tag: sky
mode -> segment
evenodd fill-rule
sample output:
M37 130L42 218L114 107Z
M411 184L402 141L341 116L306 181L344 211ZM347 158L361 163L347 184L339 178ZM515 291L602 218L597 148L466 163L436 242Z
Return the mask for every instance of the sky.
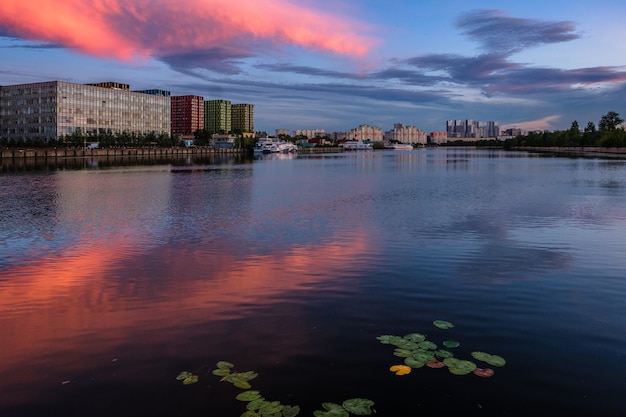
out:
M194 95L255 105L255 130L274 133L276 129L324 129L328 132L347 131L365 123L389 131L396 122L414 126L428 132L445 130L446 120L497 121L502 128L565 130L576 120L582 129L590 121L596 125L609 110L626 117L626 3L622 0L529 0L525 1L445 0L107 0L1 0L0 5L0 86L58 80L80 83L112 81L130 84L131 90L164 89L175 95Z

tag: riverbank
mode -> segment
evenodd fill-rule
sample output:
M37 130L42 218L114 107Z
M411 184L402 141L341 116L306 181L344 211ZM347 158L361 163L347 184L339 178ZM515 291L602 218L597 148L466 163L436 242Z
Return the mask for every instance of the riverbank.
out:
M622 154L626 155L626 147L556 147L512 147L511 150L518 151L543 152L544 153L556 153L579 154L583 155L586 154Z
M110 157L160 157L203 156L225 154L244 155L252 152L252 150L235 148L191 147L173 147L169 148L161 147L148 147L144 148L123 147L119 148L86 149L80 148L46 148L16 149L10 148L0 149L0 159L23 159L27 158L46 159L85 158ZM341 148L335 147L311 147L309 148L299 148L297 153L332 153L341 151Z

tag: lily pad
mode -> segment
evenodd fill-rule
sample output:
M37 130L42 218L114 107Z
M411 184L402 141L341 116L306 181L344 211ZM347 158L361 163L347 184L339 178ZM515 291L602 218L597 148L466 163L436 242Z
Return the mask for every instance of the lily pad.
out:
M403 349L412 350L418 348L418 343L401 338L397 342L393 343L399 348Z
M482 377L490 377L494 375L494 370L490 368L477 368L472 372L476 375Z
M506 363L505 359L500 356L478 351L476 352L472 352L471 354L473 358L483 361L493 366L501 367L505 365Z
M448 368L450 372L456 375L465 375L473 372L477 368L476 364L470 361L453 358L446 358L443 362Z
M391 344L393 340L397 338L399 336L387 335L382 335L377 337L377 340L384 344Z
M345 400L342 404L343 408L352 414L359 415L369 415L373 413L373 410L370 408L375 404L372 400L360 398L355 398L353 399Z
M230 369L223 369L219 368L221 369L216 369L212 371L213 374L217 376L221 376L224 377L230 374L231 373Z
M263 415L270 415L278 413L281 413L284 407L279 401L271 401L273 402L269 402L257 411Z
M443 349L439 349L434 352L436 356L440 357L441 358L449 358L454 356L452 352Z
M416 359L412 357L407 357L409 358L405 358L404 363L408 366L415 369L420 368L424 366L426 362L421 361Z
M196 375L191 375L189 376L183 380L183 384L185 385L188 385L193 384L198 382L198 376Z
M261 398L260 392L255 390L250 390L239 393L236 397L236 399L242 401L252 401Z
M419 343L418 345L420 349L431 350L435 350L437 349L437 345L430 341L426 340L424 341Z
M234 367L234 364L224 361L220 361L216 363L217 368L224 369L230 369Z
M454 325L450 322L442 320L434 320L433 323L435 326L441 329L449 329L454 327Z
M183 380L193 375L191 373L187 371L184 371L180 373L179 374L176 378L178 380Z
M390 367L390 371L395 373L397 375L405 375L410 373L412 368L406 365L394 365Z
M414 342L420 342L426 340L426 336L422 334L418 333L412 333L404 336L404 339Z
M394 350L394 355L400 357L408 357L412 356L413 352L412 351L407 349L402 349L398 348Z
M317 410L313 413L315 417L349 417L349 413L341 405L333 403L327 402L322 404L325 411L321 410Z
M443 362L437 360L433 360L426 363L426 366L432 368L442 368L446 366Z
M418 361L426 363L430 360L434 359L435 355L432 351L422 350L421 349L412 352L412 357Z
M258 410L265 406L269 404L269 401L266 401L262 396L258 398L251 401L246 405L246 409L249 410Z
M294 417L300 412L300 408L299 406L295 406L285 405L284 409L282 411L283 416L286 417Z
M460 346L460 343L457 341L451 340L447 340L443 342L443 345L448 348L454 348Z

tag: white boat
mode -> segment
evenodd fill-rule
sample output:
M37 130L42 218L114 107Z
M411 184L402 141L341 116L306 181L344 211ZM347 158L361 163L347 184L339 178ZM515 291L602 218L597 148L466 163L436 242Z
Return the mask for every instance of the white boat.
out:
M278 145L278 152L287 153L297 152L298 148L298 147L295 143L285 141L281 141Z
M264 138L260 138L255 144L253 148L255 153L282 153L297 152L297 146L293 143L284 140L280 140L276 138L266 137Z
M373 149L372 144L361 141L347 141L343 143L343 149L346 150L369 150Z
M412 150L414 149L412 145L411 144L401 143L389 143L384 145L385 150L386 149L401 150Z

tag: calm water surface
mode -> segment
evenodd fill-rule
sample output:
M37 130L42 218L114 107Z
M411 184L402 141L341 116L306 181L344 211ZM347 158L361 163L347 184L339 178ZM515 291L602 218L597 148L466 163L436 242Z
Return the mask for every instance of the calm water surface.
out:
M233 362L237 371L253 370L259 374L250 384L267 399L300 406L300 416L310 416L326 402L340 403L349 398L371 398L378 416L434 415L445 412L466 416L626 416L626 161L617 159L547 157L529 154L467 149L424 149L412 151L378 151L251 159L205 159L119 166L87 160L82 167L5 170L0 176L0 415L4 417L41 416L241 416L248 404L234 398L242 390L210 373L219 360ZM480 351L502 356L507 365L495 368L492 378L452 374L447 369L419 368L399 377L388 368L405 360L376 337L417 332L439 345L447 339L461 342L451 350L456 358L474 361L470 353ZM198 374L198 384L184 385L175 378L183 370ZM455 325L443 331L432 324L439 318Z

